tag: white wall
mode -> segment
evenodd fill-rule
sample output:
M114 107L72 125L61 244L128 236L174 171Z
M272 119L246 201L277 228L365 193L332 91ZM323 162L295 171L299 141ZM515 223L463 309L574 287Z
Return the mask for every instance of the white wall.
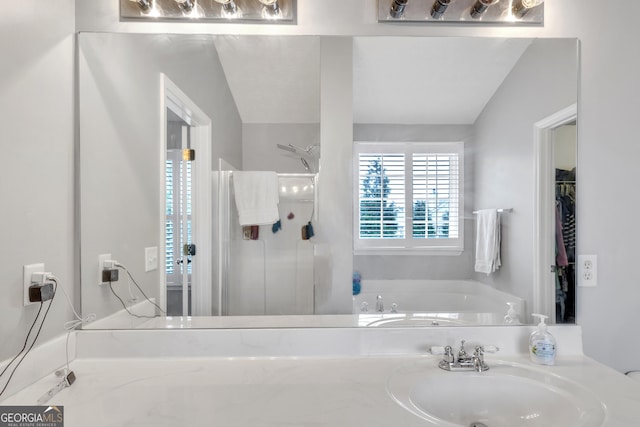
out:
M351 279L353 269L352 252L352 169L351 165L353 133L353 66L352 62L353 42L351 37L327 37L321 39L321 139L322 155L320 161L318 189L318 212L319 220L316 229L316 257L314 271L316 275L316 314L342 314L351 312L352 304L352 294Z
M0 224L0 278L0 361L18 353L38 310L38 304L23 308L22 265L34 263L44 263L47 270L58 277L77 306L79 298L74 252L77 248L74 237L74 72L74 0L61 0L53 2L27 0L6 5L0 17L0 54L2 58L0 69L0 123L3 166L0 173L0 195L3 207ZM43 342L63 332L63 323L73 317L63 295L59 290L38 341Z
M640 180L640 171L635 164L640 155L640 144L633 143L636 133L636 100L640 98L640 56L635 54L640 31L637 25L640 3L635 0L618 0L613 6L594 1L570 0L547 2L544 27L511 27L391 25L377 24L377 0L298 0L298 25L278 27L260 25L136 23L118 21L118 0L98 1L77 0L77 30L97 31L242 33L263 34L272 33L330 35L374 35L578 37L582 43L579 124L578 253L598 253L599 287L578 290L578 322L583 326L585 350L587 354L620 370L639 369L640 342L634 339L637 323L631 320L640 298L640 287L635 278L636 242L640 240L640 229L634 226L640 206L640 193L629 191L626 185L614 186L610 183L632 183ZM44 261L66 281L73 282L72 242L73 212L71 165L73 156L72 133L72 44L69 36L73 10L70 1L46 2L24 0L13 3L2 19L2 53L13 60L9 68L3 68L1 112L3 123L23 123L28 114L37 114L47 121L45 125L12 132L5 142L7 156L17 160L2 170L11 177L19 174L26 179L19 190L7 187L7 180L2 180L3 195L26 209L6 216L10 225L3 225L2 270L2 350L18 342L30 321L29 312L14 306L23 263ZM25 196L33 191L56 204L56 212L39 213L40 204ZM31 179L33 166L51 165L53 159L58 173L56 178L42 172L38 180ZM607 226L611 219L611 206L616 206L616 222L629 225L623 234L613 234ZM58 241L63 247L40 247L42 253L34 254L33 245ZM47 232L46 240L37 237L43 230ZM59 330L45 331L50 336Z
M577 125L563 125L555 130L554 157L554 163L556 168L567 170L571 170L576 167L577 153Z
M311 145L320 144L320 123L281 123L273 124L251 123L243 123L243 170L271 170L286 173L307 173L301 162L299 155L277 148L277 144L287 145L291 144L298 147L305 148ZM314 172L318 172L318 160L305 156ZM321 152L317 149L316 154Z
M79 49L81 167L81 182L80 201L82 212L81 248L82 258L82 307L85 313L95 313L100 318L122 308L107 286L97 286L97 258L99 254L109 253L128 268L149 297L158 297L159 274L163 274L163 268L144 273L144 247L165 247L159 240L160 218L160 129L161 73L165 73L212 121L212 166L217 167L217 158L222 157L234 164L241 164L242 129L240 119L213 44L204 48L202 43L190 43L184 40L179 44L169 39L159 41L155 36L117 34L80 34ZM125 276L113 286L121 297L128 297ZM202 74L196 70L208 70Z
M566 41L537 39L528 48L482 112L475 124L476 129L474 179L476 187L473 204L476 209L493 208L514 208L512 213L502 215L502 248L501 253L502 267L491 275L477 274L476 278L501 290L512 293L531 302L533 298L533 238L534 189L533 174L533 124L576 102L577 74L576 41L571 39ZM526 312L532 311L529 305Z

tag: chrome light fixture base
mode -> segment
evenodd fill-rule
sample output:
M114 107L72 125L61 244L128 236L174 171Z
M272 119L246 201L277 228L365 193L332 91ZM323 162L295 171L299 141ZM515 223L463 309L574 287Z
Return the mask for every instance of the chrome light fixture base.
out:
M544 25L544 5L543 0L378 0L378 23L407 23L478 25L511 25L516 26L520 25L539 26Z
M209 22L244 23L296 24L297 0L280 0L274 1L266 0L235 0L227 2L212 0L120 0L120 17L121 21L172 22ZM151 14L145 12L151 8L158 12Z

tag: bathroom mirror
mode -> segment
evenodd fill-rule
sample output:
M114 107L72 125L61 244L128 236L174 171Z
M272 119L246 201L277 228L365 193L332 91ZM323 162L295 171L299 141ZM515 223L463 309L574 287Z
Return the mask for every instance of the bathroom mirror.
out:
M375 37L344 38L353 51L353 98L353 142L464 142L464 209L460 212L464 228L464 248L459 254L390 255L386 253L355 252L352 264L362 277L361 294L344 305L354 309L315 316L315 301L329 266L317 261L319 251L305 226L321 227L323 211L317 204L323 174L331 173L331 165L322 164L321 125L322 36L236 36L82 33L78 37L80 142L81 302L83 316L94 312L99 320L86 328L342 326L409 326L389 313L399 295L384 294L385 316L376 314L374 301L365 300L387 286L409 290L415 301L426 291L420 279L438 288L458 280L462 287L489 287L508 300L518 301L525 324L534 298L531 231L534 220L534 124L577 102L577 41L573 39L530 39ZM238 225L234 194L234 171L276 171L280 201L280 228L261 224L258 236ZM474 272L475 210L487 208L514 209L502 215L503 267L490 277ZM102 276L105 260L117 260L118 280L108 283ZM210 238L203 244L178 238L181 230ZM442 318L435 324L472 324L475 320L461 315L457 320ZM183 149L196 150L194 163L181 159ZM482 324L502 323L503 317L483 315ZM468 312L487 295L466 299ZM171 223L170 215L184 205L182 218ZM148 302L147 298L170 312L167 317ZM361 302L367 302L369 310L363 314ZM403 303L397 302L398 311L403 314ZM192 281L211 285L191 286ZM438 311L434 305L423 310Z

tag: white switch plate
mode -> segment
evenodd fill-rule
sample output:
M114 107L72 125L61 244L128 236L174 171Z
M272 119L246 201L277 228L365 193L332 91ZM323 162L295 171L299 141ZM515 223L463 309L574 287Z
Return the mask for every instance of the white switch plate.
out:
M157 270L158 266L158 247L157 246L153 247L145 247L145 272L154 271L152 270Z
M111 254L102 254L98 256L98 272L97 281L98 285L101 285L109 283L107 282L103 282L102 279L102 272L104 268L104 261L111 260L112 258Z
M577 262L577 278L578 286L585 287L593 287L597 286L597 255L578 255Z
M29 302L29 288L31 285L31 277L33 273L40 272L44 272L45 267L44 263L35 263L37 264L23 265L23 296L24 294L23 301L24 307L33 304L38 304L35 302Z

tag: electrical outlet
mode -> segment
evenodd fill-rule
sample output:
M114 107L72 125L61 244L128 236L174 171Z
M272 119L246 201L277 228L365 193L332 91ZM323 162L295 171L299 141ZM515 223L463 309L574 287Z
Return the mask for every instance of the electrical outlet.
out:
M112 258L111 254L102 254L98 256L97 284L100 285L106 284L109 282L104 282L103 279L102 271L104 270L104 262L108 260L111 260Z
M578 286L585 287L593 287L597 286L597 255L578 255L577 264L577 276Z
M37 272L45 272L45 267L44 263L36 263L38 264L23 265L23 301L24 307L33 304L38 304L35 302L29 302L29 288L32 284L31 279L32 275Z
M157 246L153 247L145 247L145 272L154 271L152 270L157 270L158 266L158 247Z

